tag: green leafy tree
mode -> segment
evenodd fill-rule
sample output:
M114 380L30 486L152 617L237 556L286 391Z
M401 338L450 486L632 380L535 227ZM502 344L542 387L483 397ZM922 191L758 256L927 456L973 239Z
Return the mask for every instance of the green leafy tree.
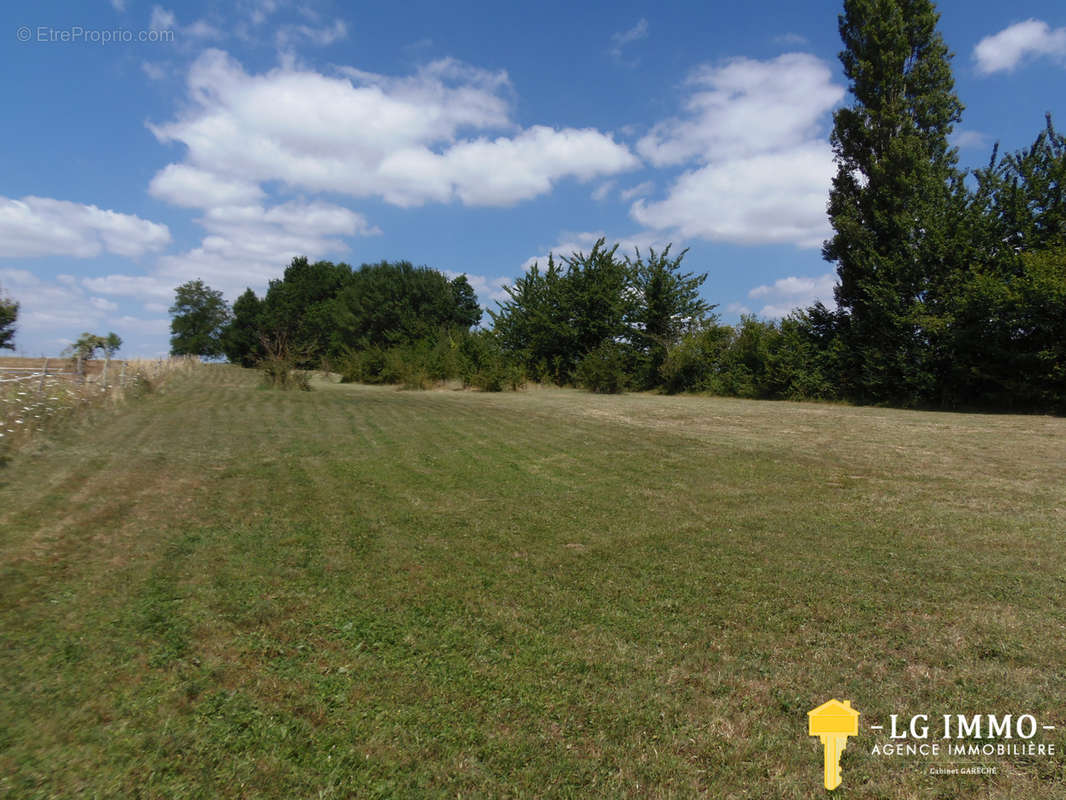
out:
M1027 399L1032 406L1061 413L1066 412L1066 237L1061 243L1043 250L1029 252L1023 258L1025 277L1023 292L1025 315L1019 328L1025 340L1022 349L1030 379L1027 383Z
M223 355L222 333L230 321L230 311L221 291L213 290L198 279L178 286L175 291L175 303L169 310L171 316L171 355L193 355L210 358Z
M544 271L537 262L505 289L509 299L499 303L499 311L489 311L493 324L493 331L504 351L517 361L525 365L530 376L537 380L551 379L560 384L568 380L574 345L574 336L566 294L566 276L560 263L550 254Z
M681 273L680 267L687 250L672 258L669 244L660 254L650 249L647 258L641 256L639 249L635 251L636 259L629 262L630 278L635 303L630 316L632 341L637 353L636 379L641 388L651 388L661 382L660 370L669 348L677 343L687 332L701 327L708 315L716 306L706 303L700 296L700 288L706 279L706 274Z
M477 298L476 293L465 274L461 274L450 281L450 286L454 300L454 310L452 314L452 322L455 326L468 329L479 324L482 317L482 310Z
M1057 244L1066 239L1066 137L1056 131L1049 113L1045 125L1031 146L999 159L997 147L987 168L977 172L979 206L991 231L991 239L1000 246L990 254L1007 261L1010 270L1009 258L1025 251L1038 251Z
M837 264L836 300L847 318L843 380L848 394L863 402L919 403L935 392L935 367L929 362L937 332L938 301L954 270L957 234L950 224L959 212L954 190L960 182L956 151L948 145L948 138L963 108L955 95L948 50L936 28L939 17L931 0L845 0L839 28L844 47L840 57L855 102L835 113L831 140L837 165L830 195L829 213L835 234L824 246L823 257Z
M19 308L19 304L1 292L0 293L0 349L14 349L13 339L15 332L15 324L17 320Z
M221 345L223 355L232 363L247 367L254 367L263 356L261 337L262 327L261 317L262 311L262 302L251 289L247 288L233 303L231 320L222 332Z
M631 290L630 271L625 261L617 256L618 245L606 246L605 239L601 238L588 254L577 252L563 258L566 269L566 280L564 284L564 296L573 340L573 351L570 355L573 365L605 343L630 338L630 322L636 305L636 298Z
M997 147L987 167L975 173L976 183L965 222L965 243L959 243L968 267L959 272L950 294L942 404L953 407L985 407L1051 410L1061 408L1063 399L1057 388L1062 365L1055 353L1054 337L1062 337L1061 280L1055 270L1061 269L1063 246L1066 241L1066 138L1056 132L1049 115L1045 128L1030 146L1000 159Z
M422 340L436 339L441 331L454 328L469 329L480 321L481 311L467 279L462 275L450 281L442 272L426 267L415 267L408 261L392 262L383 261L377 264L365 264L351 274L351 278L342 288L333 304L334 349L365 350L369 348L387 348Z
M297 365L306 368L316 368L328 357L334 336L333 321L337 296L352 279L352 269L345 263L336 264L328 261L309 262L306 257L296 257L286 269L282 278L271 281L258 313L261 333L274 341L286 341Z
M699 297L699 288L707 277L679 271L685 252L672 258L669 246L660 253L651 250L645 258L637 249L634 259L618 257L618 245L608 246L602 237L588 253L576 252L558 262L551 254L543 272L536 263L507 290L508 298L491 314L496 335L507 352L524 364L527 374L538 379L549 378L560 384L576 381L586 386L631 384L648 389L663 382L660 370L669 348L680 340L686 332L701 326L712 308ZM619 369L624 373L624 382L613 379ZM612 375L608 382L590 376Z
M66 351L72 358L80 358L83 363L94 359L98 351L102 351L107 358L112 358L121 348L123 339L113 332L109 332L105 337L87 332L83 332L77 341L68 347Z

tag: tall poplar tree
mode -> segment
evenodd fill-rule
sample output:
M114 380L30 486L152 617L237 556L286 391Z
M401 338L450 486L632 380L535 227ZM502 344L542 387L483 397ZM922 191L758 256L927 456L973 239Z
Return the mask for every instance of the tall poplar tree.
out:
M963 109L955 94L950 54L937 28L939 17L932 0L845 0L839 28L844 47L840 57L854 102L836 112L831 140L837 166L828 208L835 234L823 247L824 258L836 263L839 280L836 290L845 348L842 378L845 392L860 402L917 403L931 399L936 389L936 340L943 323L938 318L938 295L949 282L953 255L953 233L961 187L956 153L947 140Z

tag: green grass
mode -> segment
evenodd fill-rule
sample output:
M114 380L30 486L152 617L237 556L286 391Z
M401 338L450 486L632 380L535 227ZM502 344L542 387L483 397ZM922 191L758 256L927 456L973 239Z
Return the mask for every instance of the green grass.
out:
M1058 728L1037 738L1066 748L1066 619L1063 532L1066 527L1066 420L1041 417L972 416L688 397L596 396L561 389L497 395L318 384L311 393L263 391L253 373L215 366L173 380L165 390L26 452L0 470L0 797L809 797L821 795L821 745L806 733L806 712L831 697L850 699L862 715L863 734L844 751L842 798L1066 797L1063 758L993 759L998 775L929 777L927 759L873 757L870 724L886 724L891 713L1030 713Z

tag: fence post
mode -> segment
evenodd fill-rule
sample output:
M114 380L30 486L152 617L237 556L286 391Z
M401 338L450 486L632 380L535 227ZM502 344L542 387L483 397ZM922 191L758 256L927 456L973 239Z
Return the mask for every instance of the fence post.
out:
M123 361L121 365L120 378L119 382L121 387L125 388L126 378L126 368L127 362Z
M108 371L110 359L110 355L106 355L105 358L102 375L102 383L104 391L106 391L108 383Z
M45 358L44 363L43 369L39 383L39 394L43 393L46 379L48 372L48 358Z
M76 365L75 367L76 377L82 380L79 382L84 382L84 377L82 357L79 353L76 358Z

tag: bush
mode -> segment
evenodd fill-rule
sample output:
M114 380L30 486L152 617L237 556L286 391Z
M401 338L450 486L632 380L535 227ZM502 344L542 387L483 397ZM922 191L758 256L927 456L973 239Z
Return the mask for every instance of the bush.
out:
M692 391L702 391L721 392L720 369L723 355L730 347L735 335L733 328L712 322L682 337L681 341L668 349L660 369L664 390L669 393Z
M465 386L485 391L496 392L508 389L515 391L523 387L526 382L526 375L518 360L512 358L502 350L498 338L488 331L479 331L471 333L464 332L459 344L458 353L459 374Z
M375 346L361 351L348 351L340 360L339 367L342 382L375 384L384 382L381 377L385 370L387 355L386 351Z
M751 316L743 317L740 325L734 327L711 324L685 337L680 343L669 349L660 371L666 392L699 391L728 396L765 399L832 399L836 393L831 379L834 357L831 344L824 342L816 323L805 312L797 312L779 322L758 320Z
M473 374L467 384L482 391L497 392L508 390L517 391L525 386L526 382L524 370L518 365L500 361L495 363L487 365L477 372Z
M488 391L516 390L524 386L526 381L525 371L516 361L503 352L496 337L489 331L470 332L462 329L442 329L436 336L386 349L373 347L362 351L349 351L341 360L342 381L378 384L397 384L407 389L426 389L449 380L460 380L463 386Z
M291 361L285 359L276 358L261 360L259 366L263 373L264 383L268 387L273 389L311 391L310 380L311 374L307 371L295 369Z
M613 342L606 342L585 355L578 364L575 374L578 385L593 392L614 394L623 392L627 385L627 376L624 352L620 346Z

